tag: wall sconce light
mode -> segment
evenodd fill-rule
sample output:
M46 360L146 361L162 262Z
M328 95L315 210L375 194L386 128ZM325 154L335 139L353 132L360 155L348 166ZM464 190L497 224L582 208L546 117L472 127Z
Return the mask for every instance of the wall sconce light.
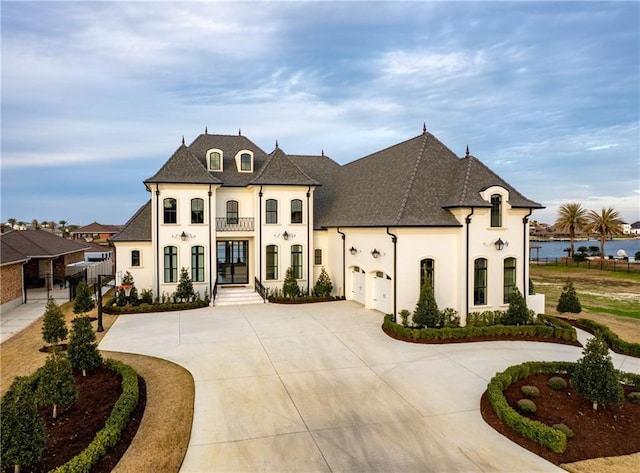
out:
M187 234L183 231L181 235L180 234L180 238L182 241L186 241L187 237Z
M374 247L374 249L371 253L374 259L375 257L376 259L380 256L380 252L376 249Z
M358 251L355 247L352 246L349 251L350 251L351 255L355 255Z
M507 242L503 242L500 237L494 244L496 248L497 251L502 251L505 246L508 246L509 243Z
M290 235L289 235L287 231L285 231L282 236L285 241L288 240Z

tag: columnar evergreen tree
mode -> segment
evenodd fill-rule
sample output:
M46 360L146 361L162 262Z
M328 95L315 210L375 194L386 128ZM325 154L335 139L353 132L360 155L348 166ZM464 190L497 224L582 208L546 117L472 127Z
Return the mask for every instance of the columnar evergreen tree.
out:
M289 267L286 272L285 279L283 285L283 293L284 297L292 299L298 297L301 292L296 279L293 268Z
M333 288L332 283L330 277L326 271L324 267L322 267L321 272L314 286L314 293L319 297L326 297L330 296Z
M180 272L180 276L175 295L178 300L183 301L189 301L193 298L194 294L193 284L189 276L187 269L183 267Z
M68 357L73 367L82 370L83 376L86 376L87 370L92 370L102 365L103 361L100 352L98 351L96 337L88 317L79 317L73 320L71 332L68 347Z
M414 325L436 328L441 318L441 315L436 302L432 287L428 280L422 286L417 304L412 318Z
M62 311L53 298L51 296L47 303L43 320L42 332L43 340L47 343L53 345L57 345L68 336L68 332Z
M58 406L64 408L69 406L74 403L77 398L77 390L73 373L73 369L70 361L64 354L54 349L54 351L48 356L44 366L39 369L39 378L36 394L38 401L41 405L49 405L53 406L52 417L57 419L57 410Z
M597 409L599 404L604 406L620 402L625 398L618 374L612 362L606 342L601 337L597 336L590 339L583 350L583 357L579 360L572 376L571 383L578 393L590 399L593 403L593 410Z
M84 315L89 312L95 308L95 302L92 295L90 290L85 281L81 281L78 285L74 302L73 311L75 314L79 314Z
M515 287L511 295L509 302L509 306L501 322L506 325L526 325L531 323L533 318L531 311L527 308L526 301L524 297L517 287Z
M582 309L581 308L581 304L579 300L576 292L572 282L570 279L567 279L560 297L556 308L558 312L563 313L567 312L572 313L580 313Z
M10 465L14 465L14 472L19 473L21 466L27 466L39 460L45 447L45 435L44 424L38 413L36 401L30 381L27 377L17 377L2 399L2 408L0 412L0 463L6 468Z

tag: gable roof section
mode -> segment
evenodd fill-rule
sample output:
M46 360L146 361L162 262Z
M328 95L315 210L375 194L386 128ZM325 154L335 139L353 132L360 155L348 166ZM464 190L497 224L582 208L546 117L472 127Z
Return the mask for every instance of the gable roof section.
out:
M28 256L13 248L5 239L0 237L0 266L23 263L29 260Z
M109 241L119 242L134 241L151 241L152 232L151 221L151 199L138 209L138 210L129 220L124 226L121 232L109 239Z
M14 253L21 254L29 258L49 258L84 251L90 247L87 244L78 242L77 240L69 240L41 230L26 230L22 231L11 231L1 235L3 252L6 247L10 247Z
M71 232L72 234L93 233L116 233L120 231L121 227L120 225L104 225L94 221L94 222L85 226L80 227Z
M266 162L256 177L251 182L251 184L258 185L286 185L309 186L320 186L319 182L311 178L306 174L277 146L269 156Z
M186 146L182 144L156 174L144 181L145 184L154 183L185 183L208 184L220 184L221 181L208 172L206 168Z

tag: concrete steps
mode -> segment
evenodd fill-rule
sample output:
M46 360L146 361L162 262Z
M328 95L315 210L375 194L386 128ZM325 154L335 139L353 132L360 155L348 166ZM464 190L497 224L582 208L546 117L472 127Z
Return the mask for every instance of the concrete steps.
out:
M246 305L244 304L258 304L264 302L260 295L251 287L222 287L218 287L218 290L214 306Z

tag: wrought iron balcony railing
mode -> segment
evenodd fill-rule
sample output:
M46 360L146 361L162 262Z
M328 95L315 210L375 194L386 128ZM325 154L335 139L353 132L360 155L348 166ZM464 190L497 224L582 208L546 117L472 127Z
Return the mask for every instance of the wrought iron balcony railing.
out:
M254 218L235 218L217 217L216 220L216 231L231 231L229 232L238 231L254 231Z

